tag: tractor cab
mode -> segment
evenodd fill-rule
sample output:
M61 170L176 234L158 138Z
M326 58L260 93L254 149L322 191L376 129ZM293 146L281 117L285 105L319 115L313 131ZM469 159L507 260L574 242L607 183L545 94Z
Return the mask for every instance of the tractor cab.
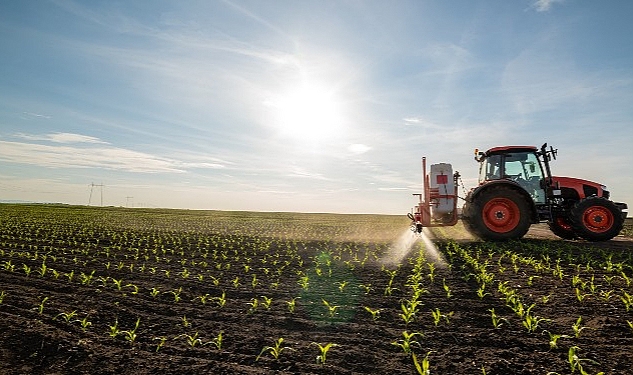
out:
M479 185L485 184L491 181L502 180L508 180L517 184L529 194L535 204L546 204L545 181L545 174L540 160L538 156L538 151L536 147L528 146L507 146L493 148L485 152L475 151L476 159L480 164L479 171Z

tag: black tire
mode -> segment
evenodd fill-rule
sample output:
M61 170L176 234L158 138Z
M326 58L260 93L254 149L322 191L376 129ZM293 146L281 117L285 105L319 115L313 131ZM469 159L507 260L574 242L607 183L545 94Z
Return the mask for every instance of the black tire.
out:
M531 224L530 215L530 209L526 200L522 194L511 187L501 185L490 187L467 201L463 209L463 218L464 226L475 236L485 240L502 241L522 238L527 232Z
M605 198L592 196L581 200L575 204L571 211L570 222L575 233L584 239L590 241L607 241L618 235L622 229L624 220L622 216L621 211L613 202Z
M563 239L572 240L578 238L577 234L574 231L569 220L563 217L554 217L553 221L549 222L549 227L553 234Z

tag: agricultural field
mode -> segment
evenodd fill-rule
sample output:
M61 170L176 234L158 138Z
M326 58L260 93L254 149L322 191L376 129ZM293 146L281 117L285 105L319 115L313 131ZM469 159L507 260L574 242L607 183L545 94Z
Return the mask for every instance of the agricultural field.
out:
M556 240L539 224L521 241L497 243L474 241L459 227L433 229L434 243L420 240L409 230L405 216L229 212L2 204L0 208L0 374L488 374L633 374L633 226L629 220L622 236L605 243Z

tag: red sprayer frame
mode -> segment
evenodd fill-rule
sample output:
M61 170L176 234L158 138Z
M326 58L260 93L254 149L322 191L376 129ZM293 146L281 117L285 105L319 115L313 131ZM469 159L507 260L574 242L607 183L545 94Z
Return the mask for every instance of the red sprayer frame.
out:
M419 202L408 216L412 221L412 229L420 233L423 227L429 227L452 226L458 222L457 206L458 192L458 185L459 173L454 173L452 177L454 184L454 189L453 194L440 193L438 188L432 189L430 186L430 177L427 173L426 162L426 157L422 157L423 184L423 194L412 194L419 197ZM433 218L432 211L432 207L437 207L441 199L453 199L453 208L451 213L442 217L441 219ZM448 179L442 175L436 177L443 177L444 181Z

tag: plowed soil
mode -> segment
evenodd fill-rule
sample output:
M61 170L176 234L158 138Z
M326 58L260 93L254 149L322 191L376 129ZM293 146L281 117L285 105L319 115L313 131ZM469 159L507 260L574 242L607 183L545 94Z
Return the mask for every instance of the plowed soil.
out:
M65 207L17 207L3 204L0 216L0 374L416 374L412 355L403 351L403 332L415 333L411 347L419 363L428 358L431 374L572 374L568 350L575 346L578 362L587 373L633 374L633 312L628 311L621 297L633 293L631 255L633 243L628 237L597 245L580 241L557 241L536 226L524 241L496 245L479 242L464 236L457 243L446 237L460 237L457 231L436 231L441 262L422 262L421 301L411 323L404 323L402 306L411 298L411 277L423 251L420 241L407 245L404 258L398 263L389 258L396 249L394 233L407 232L407 219L394 218L378 223L365 216L355 217L357 229L364 220L368 227L395 227L385 238L347 240L341 233L321 231L351 218L333 215L314 218L283 218L273 223L284 230L273 230L267 216L249 226L257 235L230 221L244 219L243 215L230 218L210 214L164 211L139 213L133 210L109 209L107 216L97 209ZM497 291L500 284L513 288L535 316L541 319L537 329L530 333ZM487 261L494 280L481 295L469 262L452 251L456 246ZM291 225L311 225L313 236L297 236ZM333 344L324 363L318 345ZM540 271L529 259L539 260L550 268ZM555 347L550 344L550 333L562 334ZM572 327L581 316L581 330L577 338ZM500 317L498 328L493 327L491 309ZM562 278L552 271L556 263L563 269ZM441 315L436 326L432 311ZM524 261L511 262L511 253ZM606 269L607 259L618 265ZM207 226L184 226L204 221ZM375 320L369 310L379 310Z

